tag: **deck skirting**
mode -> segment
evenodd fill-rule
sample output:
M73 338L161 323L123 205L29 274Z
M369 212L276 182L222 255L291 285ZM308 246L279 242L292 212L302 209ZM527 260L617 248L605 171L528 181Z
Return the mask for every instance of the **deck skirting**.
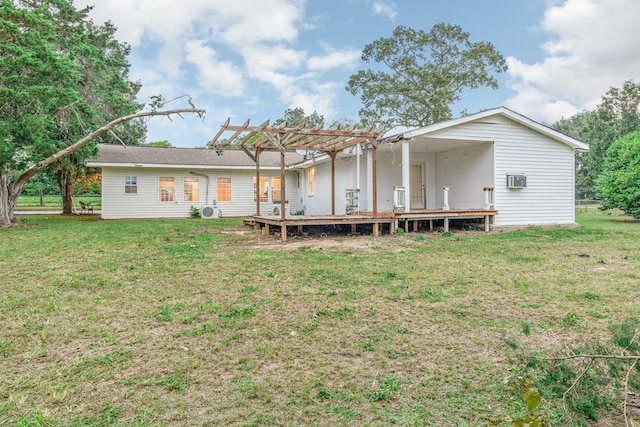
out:
M465 210L425 210L406 212L379 212L375 215L371 212L362 212L356 215L287 215L284 219L280 216L257 216L244 220L244 225L253 225L256 230L261 230L264 236L269 235L272 226L279 227L281 240L286 242L289 227L296 227L298 234L302 234L305 226L344 225L351 225L352 231L355 233L358 225L372 226L372 234L377 237L380 233L380 226L389 224L389 233L394 234L402 221L405 225L404 230L409 231L409 224L413 224L414 231L417 231L419 221L428 220L433 230L433 220L444 220L444 232L449 231L449 221L463 219L483 219L485 231L489 232L492 219L498 212L494 210Z

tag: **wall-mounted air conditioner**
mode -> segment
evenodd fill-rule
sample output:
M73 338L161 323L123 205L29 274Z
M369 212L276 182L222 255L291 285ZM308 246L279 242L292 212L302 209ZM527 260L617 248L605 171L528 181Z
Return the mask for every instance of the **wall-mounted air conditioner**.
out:
M527 179L526 175L522 174L507 174L507 188L519 189L520 188L527 188Z

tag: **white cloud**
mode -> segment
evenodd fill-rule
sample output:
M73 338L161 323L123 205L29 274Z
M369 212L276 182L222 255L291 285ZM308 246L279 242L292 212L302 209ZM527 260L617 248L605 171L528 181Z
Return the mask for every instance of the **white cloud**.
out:
M508 106L531 117L552 123L562 117L568 117L582 110L594 108L610 87L621 87L624 81L632 79L638 80L640 67L640 56L636 55L640 48L640 38L634 36L637 30L637 18L640 14L640 3L636 0L566 0L560 4L547 8L540 28L552 38L542 46L545 56L542 61L532 64L526 64L513 57L508 58L509 74L512 80L511 87L518 93L507 101Z
M287 99L290 108L300 107L308 114L315 111L324 116L326 121L335 118L336 112L333 106L336 96L336 90L340 85L330 82L319 84L312 84L308 86L304 86L304 90L301 86L292 87Z
M335 51L329 52L324 55L320 55L309 58L307 65L310 70L321 70L321 71L333 68L347 67L350 68L354 66L359 62L361 55L361 50L347 49L345 50Z
M386 16L389 20L394 21L396 16L397 16L396 5L394 2L374 1L372 5L373 13L375 15L382 15Z
M197 72L197 80L200 86L208 93L217 94L224 96L239 96L243 94L244 84L241 70L229 61L219 61L215 51L205 45L203 40L191 40L185 44L186 56L186 61L193 64L196 68Z
M136 1L125 0L74 0L78 8L96 1L92 16L97 23L111 20L118 29L116 38L133 46L131 78L142 80L141 100L146 100L148 96L161 93L169 98L187 93L193 96L197 106L207 108L209 117L217 124L226 118L218 115L234 116L233 112L227 107L235 101L236 114L244 115L266 105L300 107L309 112L317 111L328 119L336 115L336 101L339 92L344 91L344 82L326 81L325 72L355 67L362 52L351 48L338 48L320 43L322 50L311 55L299 43L300 33L314 31L328 16L320 15L309 17L305 16L307 0L189 0L178 4L172 0ZM173 129L170 122L159 120L150 129L150 139L158 139L161 132L177 142L190 124L177 122ZM365 5L373 5L374 13L393 19L397 14L394 2L366 0ZM225 100L216 99L215 96L224 96Z

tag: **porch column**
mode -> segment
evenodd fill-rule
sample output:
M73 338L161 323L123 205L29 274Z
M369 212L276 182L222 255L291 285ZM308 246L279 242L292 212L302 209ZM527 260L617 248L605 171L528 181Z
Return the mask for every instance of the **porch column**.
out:
M373 211L373 206L372 202L373 198L373 184L372 186L373 181L372 164L373 162L372 157L372 149L366 151L367 170L366 171L367 186L366 199L367 203L366 208L362 209L368 211Z
M405 139L406 140L402 140L402 185L405 189L405 212L409 212L411 209L411 198L410 175L410 150L409 141Z

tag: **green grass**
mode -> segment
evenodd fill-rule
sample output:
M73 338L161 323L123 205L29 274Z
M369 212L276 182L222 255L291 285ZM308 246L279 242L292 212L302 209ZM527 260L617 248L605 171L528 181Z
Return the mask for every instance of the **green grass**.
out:
M640 225L623 217L590 212L578 216L579 228L529 228L509 232L433 234L405 233L401 236L363 236L321 240L301 239L284 244L243 227L236 218L217 221L176 220L102 221L95 217L24 216L20 227L0 228L0 425L78 426L83 425L410 425L465 426L486 425L489 419L521 414L522 404L502 380L520 368L523 352L560 352L569 344L609 335L611 326L640 315ZM543 395L550 422L561 409L558 400Z

